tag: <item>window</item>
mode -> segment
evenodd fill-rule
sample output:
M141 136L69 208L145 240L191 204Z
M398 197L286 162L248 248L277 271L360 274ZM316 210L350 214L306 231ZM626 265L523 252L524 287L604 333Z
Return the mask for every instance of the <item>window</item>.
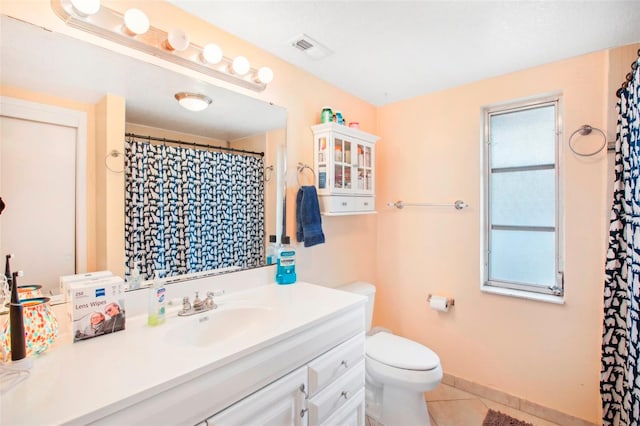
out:
M484 281L483 288L503 288L538 294L563 295L560 216L559 153L558 145L559 97L554 97L514 105L486 108L485 115L484 195L485 199L484 246L485 252L483 257Z

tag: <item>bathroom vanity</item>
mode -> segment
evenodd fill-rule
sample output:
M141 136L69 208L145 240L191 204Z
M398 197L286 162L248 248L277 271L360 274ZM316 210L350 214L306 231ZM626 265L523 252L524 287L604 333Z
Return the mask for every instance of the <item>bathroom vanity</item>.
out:
M35 360L28 378L1 395L0 424L13 425L58 424L137 424L190 425L275 424L309 425L344 424L364 425L364 315L365 297L311 284L299 282L293 285L266 285L225 295L216 299L219 309L187 317L177 317L177 309L170 310L165 325L154 327L146 326L146 315L127 318L127 330L73 344L69 335L62 335L55 347Z

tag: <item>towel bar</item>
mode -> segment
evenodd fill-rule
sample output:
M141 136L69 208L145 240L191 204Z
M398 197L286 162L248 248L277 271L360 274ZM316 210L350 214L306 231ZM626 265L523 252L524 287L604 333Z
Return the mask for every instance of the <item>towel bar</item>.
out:
M394 207L398 209L401 209L408 206L431 207L453 207L458 210L461 210L470 206L462 200L457 200L452 204L427 203L407 203L399 200L394 203L387 203L387 207Z

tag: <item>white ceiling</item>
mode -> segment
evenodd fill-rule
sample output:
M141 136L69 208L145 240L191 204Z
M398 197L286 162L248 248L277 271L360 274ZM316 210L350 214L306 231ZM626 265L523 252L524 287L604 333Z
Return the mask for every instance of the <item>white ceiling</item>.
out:
M600 50L640 41L640 0L559 1L339 1L226 1L168 0L173 4L293 64L330 83L375 105L381 105L543 64ZM312 59L290 45L289 40L303 32L333 51L332 55L320 60Z

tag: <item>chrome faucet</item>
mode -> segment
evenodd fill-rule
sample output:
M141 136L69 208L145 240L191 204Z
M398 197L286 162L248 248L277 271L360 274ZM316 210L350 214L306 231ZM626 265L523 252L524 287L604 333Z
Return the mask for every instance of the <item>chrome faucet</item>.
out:
M183 306L182 310L177 314L180 316L188 316L203 312L209 311L217 308L217 306L214 302L213 298L214 294L213 292L207 292L207 297L203 300L199 298L198 292L195 292L195 297L193 303L190 304L189 297L183 297Z

